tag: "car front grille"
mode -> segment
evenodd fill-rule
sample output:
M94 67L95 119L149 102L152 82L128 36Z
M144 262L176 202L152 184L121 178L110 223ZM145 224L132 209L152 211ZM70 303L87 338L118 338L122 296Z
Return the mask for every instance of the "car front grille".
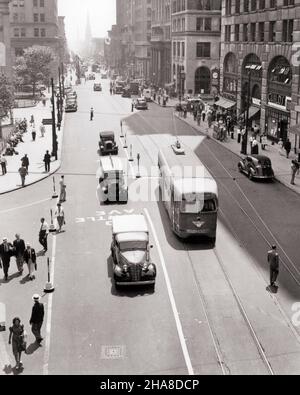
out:
M132 281L140 281L141 279L141 269L140 265L134 265L134 264L130 266L129 271Z

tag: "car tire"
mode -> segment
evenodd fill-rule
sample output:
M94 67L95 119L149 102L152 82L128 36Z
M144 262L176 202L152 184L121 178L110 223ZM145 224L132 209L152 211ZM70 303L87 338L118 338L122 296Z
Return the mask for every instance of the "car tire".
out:
M238 169L241 174L242 172L242 168L240 164L238 164Z
M253 181L253 175L251 171L249 171L248 174L249 180Z

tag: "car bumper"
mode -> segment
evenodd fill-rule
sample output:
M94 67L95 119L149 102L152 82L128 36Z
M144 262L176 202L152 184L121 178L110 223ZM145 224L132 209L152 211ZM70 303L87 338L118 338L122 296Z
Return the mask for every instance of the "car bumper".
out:
M115 281L116 285L120 286L124 286L141 285L151 285L155 284L155 279L153 280L137 281L136 282L132 281L123 281L125 282L119 281Z

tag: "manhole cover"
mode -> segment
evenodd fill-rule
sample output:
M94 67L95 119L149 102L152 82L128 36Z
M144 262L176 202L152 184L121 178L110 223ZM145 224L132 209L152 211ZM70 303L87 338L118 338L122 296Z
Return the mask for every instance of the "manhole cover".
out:
M126 350L126 347L124 346L102 346L101 351L101 359L113 360L118 359L124 359Z

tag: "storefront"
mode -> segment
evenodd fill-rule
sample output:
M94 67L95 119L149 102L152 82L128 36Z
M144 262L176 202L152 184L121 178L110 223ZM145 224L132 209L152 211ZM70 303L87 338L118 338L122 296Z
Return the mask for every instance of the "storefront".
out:
M267 136L273 141L278 142L280 138L284 141L287 139L290 122L290 112L283 109L281 110L268 106L266 109L266 128Z

